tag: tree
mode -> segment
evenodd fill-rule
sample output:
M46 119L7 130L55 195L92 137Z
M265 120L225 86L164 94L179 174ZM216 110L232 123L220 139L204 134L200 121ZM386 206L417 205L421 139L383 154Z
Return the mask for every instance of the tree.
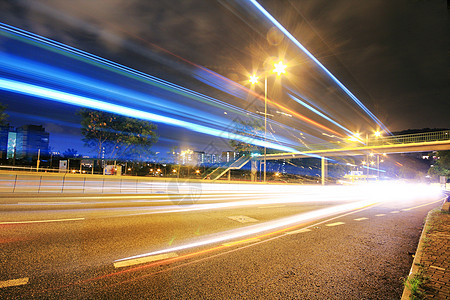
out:
M264 126L256 121L249 121L247 122L239 120L235 122L235 126L232 132L249 138L250 142L253 139L257 139L262 136L264 136ZM263 147L257 146L250 143L246 143L242 141L234 140L229 141L231 147L235 149L235 152L250 154L251 153L263 153Z
M155 131L157 126L147 121L137 119L106 112L83 108L78 111L78 115L81 116L81 131L84 137L85 145L96 150L98 158L116 159L125 158L140 158L151 153L150 149L153 144L157 142L158 138Z
M1 104L0 102L0 125L6 125L6 120L8 117L8 115L4 112L6 108L6 106Z
M450 150L446 151L438 151L436 155L437 159L433 166L429 169L429 174L433 175L442 176L450 176Z
M72 148L68 148L67 150L63 152L63 157L68 158L73 158L78 156L78 151Z

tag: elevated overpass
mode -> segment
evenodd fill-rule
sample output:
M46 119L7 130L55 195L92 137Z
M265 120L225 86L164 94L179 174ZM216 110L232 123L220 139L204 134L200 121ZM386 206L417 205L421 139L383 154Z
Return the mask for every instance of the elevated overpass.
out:
M382 137L377 137L363 140L361 139L353 139L353 141L329 144L313 145L307 148L301 149L297 152L293 153L284 153L270 154L266 155L266 160L272 160L316 157L321 159L321 174L322 184L324 184L327 173L327 157L348 156L363 156L373 154L378 154L422 152L450 150L450 129L443 131L412 134ZM252 159L263 161L265 156L257 156ZM252 172L253 168L254 164L252 164Z
M351 144L327 144L315 145L295 153L284 153L270 154L266 155L266 160L273 160L295 158L305 158L314 156L327 157L368 155L371 153L398 153L421 152L435 151L450 150L450 130L445 131L414 134L373 138L364 141L362 140L357 141L359 145ZM264 156L259 156L254 159L263 160ZM341 145L341 149L337 147Z

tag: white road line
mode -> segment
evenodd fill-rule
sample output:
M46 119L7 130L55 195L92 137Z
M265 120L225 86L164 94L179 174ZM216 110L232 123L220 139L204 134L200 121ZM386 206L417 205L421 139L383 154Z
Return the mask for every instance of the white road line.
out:
M369 218L363 217L359 218L353 220L358 221L366 220Z
M300 229L292 231L287 232L284 234L289 235L301 233L313 231L312 230L307 228L303 228L301 229Z
M228 218L235 221L242 223L258 222L258 220L247 216L229 216Z
M442 199L441 199L437 201L432 202L421 205L420 205L413 207L405 209L402 209L402 211L408 211L413 209L422 207L427 206L431 204L438 203L438 202L442 202L444 198Z
M0 281L0 288L2 288L16 286L24 285L28 283L29 279L28 277L24 277L26 278L12 279L13 280Z
M178 254L174 252L170 252L170 253L161 254L139 258L122 261L116 262L114 263L114 267L117 268L125 267L140 264L158 261L170 258L178 257Z
M259 209L270 208L278 208L285 207L285 205L274 205L270 206L264 206L258 207Z
M325 226L332 227L332 226L336 226L341 225L346 223L342 222L337 222L335 223L325 224Z
M25 221L10 221L0 222L0 225L15 224L22 224L41 223L55 222L72 221L76 221L85 220L85 218L74 218L70 219L61 219L47 220L43 220Z
M389 213L393 214L400 213L400 211L392 211Z
M377 217L385 216L387 214L376 214L378 215L374 215Z

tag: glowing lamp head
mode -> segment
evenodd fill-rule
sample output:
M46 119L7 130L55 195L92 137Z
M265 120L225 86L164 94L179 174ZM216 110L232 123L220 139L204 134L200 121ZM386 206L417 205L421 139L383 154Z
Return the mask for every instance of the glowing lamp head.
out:
M249 80L251 84L255 84L259 81L257 80L260 78L255 75L251 75Z
M285 70L287 66L281 61L274 65L275 69L273 71L273 72L278 74L279 75L284 74L286 71Z
M374 132L375 137L381 137L381 132L379 131L375 131L377 132Z

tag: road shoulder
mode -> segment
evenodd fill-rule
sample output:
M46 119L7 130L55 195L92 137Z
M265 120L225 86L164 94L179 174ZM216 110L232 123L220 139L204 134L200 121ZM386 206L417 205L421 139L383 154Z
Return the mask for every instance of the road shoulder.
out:
M434 209L428 213L425 225L419 243L410 273L406 282L403 294L401 299L421 299L425 297L435 297L441 299L450 299L450 214L448 210L440 209Z

